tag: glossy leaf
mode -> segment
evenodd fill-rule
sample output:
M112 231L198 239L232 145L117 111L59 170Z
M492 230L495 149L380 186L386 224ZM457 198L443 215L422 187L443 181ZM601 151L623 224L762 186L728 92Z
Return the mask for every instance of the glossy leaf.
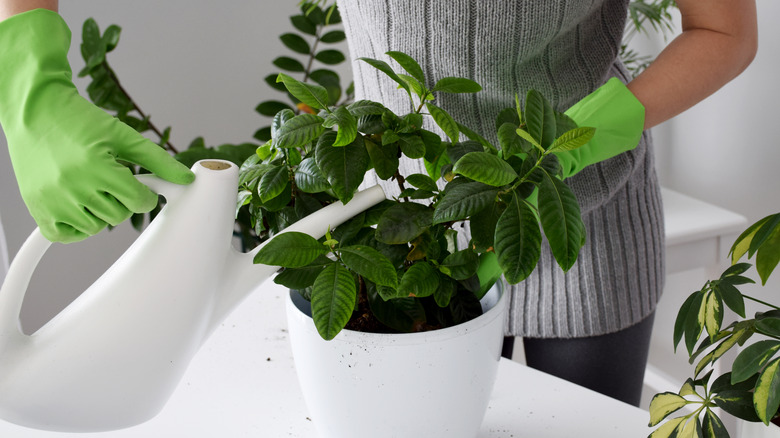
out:
M585 228L582 221L578 202L572 191L564 182L543 170L541 183L539 187L538 198L540 221L555 259L564 271L570 269L576 261L580 250L584 244L585 234Z
M439 223L463 220L474 214L478 213L494 202L498 193L498 189L478 182L469 182L459 185L449 190L435 208L435 212L433 216L433 223Z
M680 429L684 426L684 422L686 419L686 417L677 417L669 420L651 433L648 438L678 438L678 429Z
M121 32L121 27L114 25L110 25L105 31L102 37L102 40L106 47L106 52L111 52L118 44Z
M435 122L450 139L454 143L458 143L459 130L458 125L449 113L442 109L431 103L426 103L426 107L433 118Z
M279 37L282 42L286 47L295 52L302 54L310 54L311 49L307 41L303 38L297 34L291 33L284 33Z
M777 412L780 402L780 357L767 364L758 379L753 397L754 406L759 418L767 425Z
M683 407L689 403L684 397L672 392L663 392L655 395L652 399L649 406L650 418L649 426L651 427L658 424L669 415Z
M435 269L429 262L417 262L408 268L401 279L398 290L401 294L413 297L421 298L433 295L437 288L439 283L439 279Z
M416 159L423 158L426 151L426 147L421 137L415 134L400 134L399 137L398 144L403 154L412 159Z
M780 224L780 214L775 214L769 216L758 229L751 240L748 252L748 257L752 257L757 252L759 248L763 246L767 239L769 239L776 231Z
M392 58L406 71L419 82L424 85L425 81L423 71L419 64L410 56L402 52L396 51L389 51L385 53Z
M780 318L772 317L767 318L763 318L755 322L755 329L759 332L766 335L776 337L780 337Z
M398 148L396 143L385 145L378 144L367 138L364 142L368 154L378 177L383 180L387 180L394 176L399 167Z
M594 136L596 129L587 127L580 127L566 132L555 140L548 150L551 152L559 152L575 150L587 144Z
M340 147L352 143L357 135L357 122L353 115L348 111L346 107L340 106L333 111L324 121L323 126L329 128L338 125L337 136L333 145L335 147Z
M394 81L399 84L402 88L406 90L409 95L411 95L410 89L407 83L395 73L391 67L387 63L383 61L370 58L361 57L357 59L367 63L376 69L384 73Z
M704 327L704 306L703 304L704 294L697 293L692 302L685 320L685 343L689 354L693 351Z
M438 80L431 91L435 92L460 93L475 93L481 91L482 87L476 82L467 78L457 77L444 77Z
M460 250L447 256L441 263L439 270L449 276L456 280L465 280L476 274L479 264L479 259L477 254L471 249Z
M305 71L303 64L299 61L293 58L285 56L281 56L276 58L272 61L273 65L283 70L299 73Z
M406 177L406 182L419 189L431 191L439 191L438 187L435 181L426 175L422 174L411 174Z
M259 181L258 189L258 193L262 202L266 202L276 197L283 192L289 180L289 171L286 166L275 166L263 174Z
M775 226L773 231L763 242L758 249L756 255L756 269L762 281L762 285L766 285L768 279L780 260L780 224Z
M295 268L305 266L309 264L319 256L327 252L327 248L311 236L298 232L286 232L277 235L263 246L254 257L254 263Z
M313 71L309 74L309 78L326 89L328 93L328 104L336 104L341 97L342 92L340 83L340 79L337 73L331 70L325 69L318 69Z
M377 102L365 100L358 100L348 105L347 108L355 117L359 117L369 115L381 115L386 109L383 105Z
M318 193L326 190L331 187L326 178L316 164L314 158L309 157L304 159L297 168L294 176L296 185L303 191L309 193Z
M745 317L745 307L744 298L737 288L727 282L720 281L715 287L715 289L727 306L743 318Z
M406 333L414 331L416 327L422 326L426 321L426 317L425 310L421 301L413 298L397 298L386 300L379 293L380 288L367 281L367 293L371 310L378 320L387 326L402 333Z
M323 50L315 54L315 59L323 64L332 65L339 64L345 60L345 56L341 51L337 50L327 49L329 50Z
M535 214L527 204L514 195L511 201L497 223L495 235L495 250L499 265L504 273L506 279L510 284L515 284L528 277L537 265L541 252L542 237Z
M695 300L699 293L693 293L686 299L680 307L675 321L673 333L673 344L675 352L678 344L682 339L685 333L685 322L687 321L688 315Z
M317 28L316 24L311 21L304 15L297 15L290 17L290 19L294 27L300 31L306 34L314 36L317 32Z
M723 317L722 303L717 294L710 292L707 295L704 301L705 314L704 323L706 330L711 339L715 337L719 332Z
M475 247L475 251L483 253L493 248L495 231L498 219L504 211L505 207L504 203L498 203L494 202L484 209L470 216L470 228L472 235L472 243Z
M315 160L317 165L326 177L336 195L342 202L347 203L353 196L358 187L362 182L370 161L366 148L363 143L363 139L359 136L349 145L341 147L332 147L337 135L332 132L326 132L320 137L315 150Z
M283 102L275 101L271 100L260 103L255 109L258 113L265 116L272 117L280 111L285 109L292 110L292 108L287 104Z
M732 368L732 383L737 383L747 379L762 369L767 363L780 349L780 341L770 340L760 340L742 350L735 359Z
M531 135L542 147L547 148L553 143L556 137L556 120L554 112L549 102L538 92L534 90L530 90L527 94L525 105L525 121L527 126L527 130Z
M736 240L730 249L729 253L731 257L732 264L736 264L739 259L748 252L752 241L757 231L768 221L775 215L771 215L766 217L765 217L753 224L744 231L741 234Z
M345 33L340 30L335 30L327 32L320 37L320 41L327 43L337 43L345 40L346 38Z
M496 153L497 151L496 147L481 136L464 125L457 123L457 126L460 132L464 135L470 140L474 142L478 143L485 149Z
M508 184L515 180L518 176L514 169L505 161L499 157L486 152L470 152L459 159L455 164L453 170L456 173L467 177L478 182L496 187L500 187Z
M516 154L523 152L521 139L516 132L517 126L511 123L504 123L498 128L497 135L502 152L502 155L505 159Z
M392 206L385 211L380 218L376 231L376 239L381 242L388 244L401 244L411 241L420 235L432 225L433 211L429 208L420 204L409 202L403 202Z
M334 262L322 255L309 265L298 268L286 268L274 277L274 283L282 285L290 289L297 290L301 290L309 287L313 285L317 277L326 266Z
M276 82L282 82L290 93L296 98L310 107L317 109L323 109L327 107L329 98L327 90L321 86L302 82L283 73L280 73Z
M283 148L287 148L302 147L318 137L326 130L322 125L323 119L316 115L304 113L296 116L285 123L276 131L276 135L273 140L276 147Z
M398 287L398 280L395 269L390 261L383 255L373 248L366 246L349 246L338 249L340 256L345 265L353 271L378 285L386 286L394 288Z
M339 263L333 263L325 268L318 276L312 287L312 298L311 302L312 316L316 327L321 337L326 340L331 340L342 330L351 317L357 298L357 292L354 278L347 268Z
M439 307L447 307L451 303L452 297L457 294L457 283L447 277L439 276L439 284L433 296L436 303Z

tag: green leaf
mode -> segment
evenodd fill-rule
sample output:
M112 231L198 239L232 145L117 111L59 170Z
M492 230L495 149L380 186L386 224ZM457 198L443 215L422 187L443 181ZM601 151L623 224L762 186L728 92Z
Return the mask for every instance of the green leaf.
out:
M514 181L518 176L514 169L505 161L499 157L486 152L470 152L459 159L455 164L453 170L456 173L471 179L491 186L500 187L508 184Z
M780 261L780 226L776 226L768 237L760 246L757 251L756 258L756 269L762 281L762 285L765 285L772 272Z
M718 407L722 409L729 414L747 421L754 422L761 421L756 412L753 402L753 386L749 391L743 390L727 390L719 391L712 399Z
M274 117L271 124L271 134L272 138L276 138L278 134L279 129L290 120L295 117L295 113L291 110L282 110L277 113Z
M431 191L439 191L438 187L435 181L426 175L422 174L412 174L406 177L406 182L419 189Z
M393 176L398 169L399 163L398 152L398 148L396 143L385 145L380 145L367 138L364 142L369 156L378 177L383 180L387 180Z
M703 301L705 296L701 293L697 293L692 302L685 321L685 341L688 352L691 353L695 347L696 342L699 338L703 329L704 321L704 305Z
M652 427L660 423L664 419L674 412L685 406L689 403L686 399L679 395L672 392L665 392L654 395L649 405L650 419L648 426Z
M403 202L392 206L385 211L380 218L376 231L376 239L381 242L388 244L399 244L406 243L411 241L420 235L432 225L433 211L429 208L420 204L409 202Z
M339 248L339 252L341 259L348 268L378 285L394 288L398 288L398 278L395 269L389 259L371 247L365 246L351 246Z
M315 55L315 59L323 64L332 65L338 64L342 62L346 59L344 54L341 51L329 49L330 50L323 50L319 52Z
M780 341L770 340L760 340L742 350L735 359L732 368L732 384L740 382L749 378L754 374L761 370L766 364L777 352L780 348Z
M335 31L330 31L324 34L320 37L320 41L327 43L337 43L342 41L346 39L345 33L340 30L333 30Z
M333 147L337 135L332 132L326 132L320 137L315 150L315 159L317 165L326 177L338 199L345 203L352 199L358 187L362 182L370 161L369 156L361 136L357 136L353 142L343 147Z
M318 276L312 288L312 298L311 303L312 315L316 328L323 339L331 340L342 330L351 317L357 298L355 281L349 270L339 263L335 263L326 267Z
M471 141L479 143L485 149L497 153L497 148L481 136L470 129L461 123L457 123L457 126L460 132L466 136Z
M671 419L652 432L647 438L678 438L678 430L682 428L687 417L683 417L685 416Z
M433 217L433 223L441 223L453 221L462 220L481 211L491 204L495 202L499 189L477 182L468 182L459 185L448 191L436 207Z
M766 222L762 224L760 228L756 232L751 241L748 253L748 257L752 257L761 246L773 235L780 224L780 214L776 214L770 216Z
M526 141L538 149L542 150L544 149L537 139L533 135L527 131L521 128L516 128L515 132L521 139Z
M438 80L431 91L435 92L458 93L475 93L481 91L482 87L476 82L472 80L460 77L444 77Z
M309 265L298 268L286 268L274 277L274 283L282 285L290 289L297 290L301 290L309 287L313 285L317 277L326 266L334 262L322 255Z
M357 122L353 115L348 110L346 107L340 106L333 111L325 120L323 126L327 127L338 126L337 136L333 145L335 147L345 146L353 142L357 134Z
M439 279L439 285L434 293L434 299L437 305L443 308L449 306L453 296L456 296L457 292L457 283L449 278L440 276Z
M320 109L325 109L328 105L328 91L322 86L304 83L297 80L281 72L277 78L277 82L283 82L288 91L297 99L313 108Z
M406 90L411 97L411 92L409 86L403 79L399 77L387 63L383 61L364 57L362 57L357 59L365 62L384 73Z
M468 153L473 152L483 152L484 150L482 146L478 142L470 141L460 142L451 144L446 150L448 156L451 162L455 163Z
M273 65L283 70L294 72L304 72L305 68L301 62L293 58L284 56L281 56L276 58L272 61Z
M449 255L442 261L439 270L456 280L465 280L476 274L479 263L478 255L471 249L460 250Z
M780 337L780 318L772 317L763 318L755 322L755 329L759 332L766 335L776 337Z
M458 143L459 130L458 125L451 115L444 110L431 103L426 103L426 107L433 118L435 122L450 139L454 143Z
M264 82L270 87L275 90L283 92L286 92L287 90L283 83L277 83L278 73L268 74L264 79Z
M594 136L596 129L587 127L581 127L570 130L555 140L548 150L551 152L558 152L574 150L583 146L589 142Z
M383 105L377 102L366 100L358 100L348 105L347 108L355 117L359 117L369 115L380 115L384 113L386 109Z
M330 188L330 185L325 177L317 166L313 157L309 157L302 160L295 172L295 182L299 189L308 193L317 193L322 192Z
M395 60L400 66L420 83L424 85L425 81L423 71L419 64L410 56L402 52L396 51L389 51L385 53Z
M398 76L403 80L404 80L414 94L418 96L422 100L429 100L433 97L425 89L422 83L413 77L409 75L399 73Z
M708 293L704 302L705 313L704 322L705 328L711 339L713 339L719 332L723 316L722 303L717 294L711 292Z
M511 123L503 123L499 128L497 132L498 141L502 151L502 155L504 159L508 158L519 153L523 152L521 137L520 138L516 132L517 126Z
M541 252L541 244L542 240L541 233L535 214L528 205L514 194L510 203L498 221L495 234L495 250L499 265L504 273L506 279L510 284L515 284L528 277L537 265Z
M286 166L274 166L273 168L264 173L260 179L258 187L258 193L260 196L262 202L266 202L276 197L284 191L285 187L289 181L289 171Z
M527 95L525 105L525 119L528 131L531 135L542 147L547 148L553 143L556 137L556 120L554 112L550 104L541 93L534 90L530 90Z
M106 52L111 52L118 44L121 32L121 27L114 25L110 25L106 30L102 36L102 40L106 48Z
M759 418L767 425L777 412L780 402L780 358L777 358L768 364L761 373L758 380L753 397L754 406Z
M737 288L725 281L719 281L715 286L715 290L720 296L725 304L731 309L742 317L745 318L745 307L744 298Z
M483 253L494 247L494 238L497 222L505 208L505 204L493 202L484 209L470 216L470 221L472 237L472 243L476 252Z
M308 265L321 255L327 253L327 248L311 236L298 232L286 232L277 235L266 243L258 252L254 258L254 263L261 264L294 268L301 267Z
M306 40L297 34L291 33L284 33L279 37L282 42L286 47L295 52L306 55L310 53L311 49L309 45Z
M780 214L775 214L763 218L750 226L738 237L732 246L729 253L731 257L732 264L736 264L737 261L742 258L743 255L747 253L752 243L753 238L759 229L766 223L771 220L776 216L780 215Z
M298 15L294 16L291 16L290 19L294 27L300 31L306 34L314 36L317 32L317 28L315 23L314 23L304 15Z
M341 90L340 79L337 73L331 70L325 69L320 69L312 71L309 75L309 78L325 88L328 93L328 102L331 104L336 104L341 97Z
M326 130L322 125L323 119L317 115L305 113L296 116L285 123L276 131L276 135L273 139L275 147L286 148L302 147L320 136Z
M378 290L387 288L378 287L370 282L366 282L370 309L376 318L385 325L400 332L405 333L414 331L416 327L422 326L426 321L426 317L425 310L420 300L413 298L394 298L386 301L380 294Z
M673 334L673 342L675 353L678 344L682 339L685 332L686 322L688 318L688 314L692 311L691 307L696 298L699 295L698 292L690 295L679 308L674 327ZM696 309L697 313L698 309Z
M262 102L255 108L255 111L264 116L272 117L280 111L287 109L292 111L292 108L284 102L276 101L271 100Z
M408 268L401 279L398 289L399 293L412 297L422 298L433 295L439 284L439 279L435 269L429 262L418 262Z
M570 269L576 261L585 239L585 228L583 224L577 199L569 187L563 182L543 170L541 185L539 186L538 201L540 220L554 257L564 271Z
M424 157L426 150L425 144L420 136L415 134L400 134L399 137L398 144L403 154L412 159L418 159Z

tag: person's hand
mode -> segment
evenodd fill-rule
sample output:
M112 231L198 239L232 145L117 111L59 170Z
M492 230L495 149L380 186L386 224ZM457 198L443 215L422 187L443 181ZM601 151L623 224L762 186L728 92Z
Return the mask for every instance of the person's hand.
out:
M0 79L0 122L7 138L11 160L23 199L44 236L51 241L68 242L78 241L97 233L108 225L117 225L136 213L148 212L156 206L158 197L148 188L136 180L129 169L116 160L122 160L140 165L162 178L178 184L189 184L194 178L192 172L157 145L80 96L71 79L72 75L67 56L71 34L66 24L56 12L38 9L17 15L0 22L0 65L4 66Z
M619 79L612 78L603 85L577 103L565 112L578 126L596 128L594 137L585 145L575 150L555 153L562 168L564 178L573 176L587 166L613 157L619 154L635 148L638 144L644 128L645 110L643 105Z

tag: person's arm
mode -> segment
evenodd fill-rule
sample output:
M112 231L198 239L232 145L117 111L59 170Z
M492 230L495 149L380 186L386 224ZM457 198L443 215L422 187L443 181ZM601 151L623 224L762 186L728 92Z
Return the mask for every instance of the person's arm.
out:
M682 19L682 33L665 48L651 65L628 85L629 89L645 107L645 129L650 128L675 116L706 98L741 73L752 62L757 50L756 0L677 0Z
M54 11L58 11L58 0L0 0L0 21L4 20L14 15L31 10L40 8Z

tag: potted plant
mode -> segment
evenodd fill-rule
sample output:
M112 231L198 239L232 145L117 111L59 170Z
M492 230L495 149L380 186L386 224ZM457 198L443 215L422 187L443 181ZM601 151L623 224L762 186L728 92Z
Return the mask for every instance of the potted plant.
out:
M755 267L763 286L780 260L780 212L766 217L753 224L740 235L730 249L731 265L719 278L707 281L701 289L692 293L681 306L675 323L674 345L684 342L691 364L695 364L692 378L687 379L679 391L656 394L650 405L650 426L655 426L675 413L686 412L670 419L649 435L653 438L700 436L721 438L730 436L714 407L720 408L727 414L748 422L777 423L780 400L780 306L744 293L739 288L755 282L745 275L752 265L741 261L746 255L748 259L755 257ZM736 347L742 347L732 364L724 364L729 371L719 376L713 376L712 365L720 362L725 353ZM748 317L745 304L746 299L755 303L763 309ZM730 309L739 317L729 323L723 322L726 308Z

